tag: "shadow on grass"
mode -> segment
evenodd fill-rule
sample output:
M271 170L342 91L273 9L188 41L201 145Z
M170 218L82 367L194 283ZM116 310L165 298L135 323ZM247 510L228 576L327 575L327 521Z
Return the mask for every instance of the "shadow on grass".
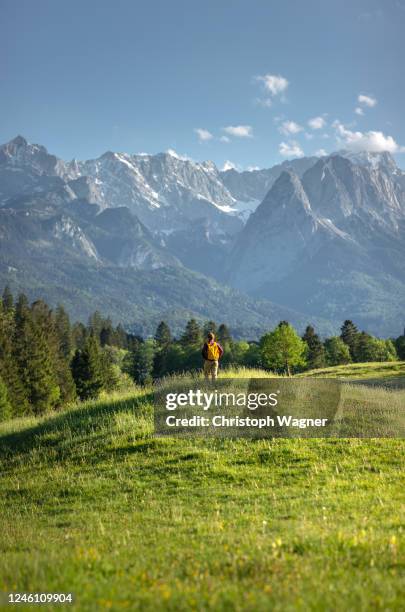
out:
M30 451L35 448L47 449L51 450L74 438L81 439L100 436L101 431L106 428L114 414L133 412L140 417L148 412L147 405L153 402L153 393L145 393L144 395L134 396L115 400L107 399L98 401L93 404L88 404L60 414L51 415L40 423L20 431L8 434L0 435L0 460L5 460Z

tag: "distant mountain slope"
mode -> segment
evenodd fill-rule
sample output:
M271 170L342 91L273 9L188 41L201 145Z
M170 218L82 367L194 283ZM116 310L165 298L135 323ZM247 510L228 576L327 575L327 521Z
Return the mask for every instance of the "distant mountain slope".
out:
M304 173L301 180L295 173L283 172L241 232L229 257L229 283L253 295L266 297L290 307L300 305L300 311L337 320L352 318L367 329L385 335L402 329L405 315L405 193L400 184L402 173L393 167L388 157L384 163L355 163L346 156L336 154L321 159Z
M166 320L176 334L180 334L190 316L202 320L224 321L230 326L234 336L255 339L283 319L288 319L302 331L308 319L292 310L273 304L266 300L256 300L204 276L178 266L164 267L146 270L113 266L100 266L95 259L92 264L78 256L74 257L62 249L42 252L38 249L30 247L24 252L11 257L0 249L0 287L8 283L14 292L26 291L31 299L44 298L53 306L62 301L73 318L84 320L96 309L137 333L152 334L160 320ZM332 333L333 327L329 322L314 318L314 322L322 333Z

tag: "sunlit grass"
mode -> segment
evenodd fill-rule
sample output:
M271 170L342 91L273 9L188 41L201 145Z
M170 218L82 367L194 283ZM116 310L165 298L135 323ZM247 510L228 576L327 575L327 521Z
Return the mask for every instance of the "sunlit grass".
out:
M247 610L252 611L287 610L401 610L405 599L404 576L403 440L390 439L272 440L154 438L150 389L138 389L67 408L59 413L38 418L28 417L0 425L1 496L0 591L74 592L77 610ZM369 402L401 406L403 392L346 385L344 395L345 408L364 406ZM230 371L237 377L262 377L262 371Z

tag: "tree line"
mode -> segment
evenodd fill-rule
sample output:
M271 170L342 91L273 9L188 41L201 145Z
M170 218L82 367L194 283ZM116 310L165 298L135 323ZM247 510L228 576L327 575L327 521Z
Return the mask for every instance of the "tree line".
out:
M405 334L393 339L380 339L358 329L350 319L342 325L341 334L322 340L311 325L307 327L302 338L288 321L283 321L257 341L235 340L225 322L218 326L213 320L201 325L194 318L188 321L180 337L174 337L167 323L163 321L159 323L153 338L144 339L127 332L121 325L114 326L109 318L104 318L98 311L91 315L86 326L80 322L72 324L66 311L61 304L54 311L41 299L30 304L23 293L15 300L7 286L0 301L0 420L30 414L40 414L57 409L70 402L98 397L102 391L108 391L134 383L144 385L164 376L201 368L201 347L208 332L213 331L225 350L221 366L231 365L264 368L276 372L289 374L305 370L365 361L392 361L405 358Z

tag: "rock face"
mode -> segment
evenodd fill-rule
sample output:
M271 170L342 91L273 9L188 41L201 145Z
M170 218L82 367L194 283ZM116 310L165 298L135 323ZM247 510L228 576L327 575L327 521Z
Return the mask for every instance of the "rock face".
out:
M288 305L294 305L310 315L343 318L350 315L367 328L387 333L400 323L401 312L405 307L405 195L402 185L403 175L387 153L381 161L370 156L357 163L355 158L340 153L320 159L304 173L301 179L296 175L285 172L279 177L261 204L251 216L238 237L228 261L228 279L230 283L250 293L264 297L271 295L274 301Z
M220 177L232 196L237 201L235 205L240 212L243 218L247 219L252 211L258 206L282 172L286 170L291 170L300 177L310 167L316 163L317 157L307 157L284 162L267 169L261 169L239 172L233 169L220 172Z

